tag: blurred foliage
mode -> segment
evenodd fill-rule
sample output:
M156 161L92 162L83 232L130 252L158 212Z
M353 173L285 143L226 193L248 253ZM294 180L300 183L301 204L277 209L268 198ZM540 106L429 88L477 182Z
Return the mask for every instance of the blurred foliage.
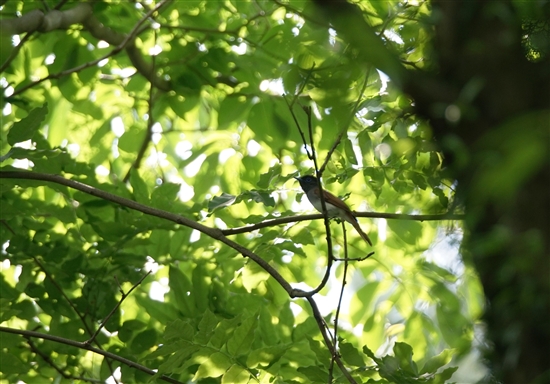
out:
M3 91L0 153L2 172L21 168L63 176L155 208L168 210L212 227L232 228L296 214L312 207L298 203L305 198L291 177L312 172L313 163L306 155L296 121L307 136L308 118L302 107L312 107L311 129L318 159L322 163L342 131L344 136L323 173L327 188L346 199L354 210L410 214L442 214L457 210L452 180L442 175L443 159L433 140L429 123L415 115L411 100L373 66L364 66L359 53L328 27L311 4L303 1L262 1L170 2L146 22L134 42L145 59L153 63L154 75L170 81L170 92L154 89L145 75L135 70L125 50L90 67L59 78L56 74L100 58L113 48L76 23L65 30L32 33L0 76ZM158 370L157 381L162 373L182 382L326 382L332 371L336 382L347 380L330 366L331 357L305 299L293 299L259 266L204 234L53 183L2 178L0 184L2 263L0 294L2 326L43 332L78 341L87 341L121 298L148 270L154 270L111 317L95 341L103 349ZM445 383L473 348L484 297L473 267L461 263L456 253L462 230L458 222L359 220L375 243L373 258L350 264L347 279L348 300L334 301L343 278L342 263L336 263L328 286L315 296L330 327L339 308L340 356L358 382L395 383ZM0 382L69 382L74 379L104 381L116 371L123 383L149 381L147 374L83 350L38 339L32 341L1 333ZM323 221L302 221L231 236L269 262L291 283L301 287L317 287L325 271L327 254ZM369 54L389 55L420 69L430 67L431 8L428 2L364 1L359 4L366 19L383 43ZM95 1L92 15L113 31L127 34L144 16L153 2ZM54 9L56 1L37 2L9 1L1 6L4 20L37 9ZM348 233L350 257L361 257L370 251L352 230ZM345 255L341 226L331 226L335 256ZM76 3L66 2L61 10L71 9Z

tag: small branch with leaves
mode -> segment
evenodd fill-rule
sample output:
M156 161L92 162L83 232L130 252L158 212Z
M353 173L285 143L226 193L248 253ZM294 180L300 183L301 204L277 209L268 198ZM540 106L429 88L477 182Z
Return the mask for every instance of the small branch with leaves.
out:
M28 339L31 338L36 338L50 341L90 351L110 359L114 360L152 376L156 374L157 372L133 361L122 357L113 353L94 347L84 342L79 342L61 337L42 333L34 331L16 329L2 326L0 326L0 332L21 335ZM183 384L179 381L164 375L162 375L159 379L172 384Z
M141 73L159 89L170 90L168 82L157 77L150 65L146 63L133 43L134 38L143 31L142 24L169 1L163 0L150 9L134 26L126 36L119 34L104 27L93 15L90 5L86 3L80 4L71 10L50 12L46 15L39 11L31 12L23 18L2 20L0 27L3 33L15 34L27 31L28 35L37 30L48 31L62 28L66 28L75 23L82 23L96 37L115 45L111 51L99 58L59 72L50 74L15 90L11 97L14 97L47 80L58 79L96 65L102 61L111 57L126 49L129 56L137 70ZM12 54L1 67L7 67L16 56Z
M158 209L124 198L77 181L65 178L61 176L28 171L0 171L0 179L19 179L36 180L60 184L137 211L171 221L177 224L194 229L232 248L244 256L253 260L276 280L291 298L303 297L307 300L311 307L316 321L323 336L325 343L331 354L333 361L340 369L349 382L356 383L346 369L337 352L335 339L329 336L328 328L318 309L313 296L324 287L328 278L331 264L335 259L330 252L327 270L322 282L316 289L308 292L293 288L287 280L272 266L258 255L247 248L227 238L228 235L246 232L251 230L293 221L317 219L323 218L328 226L328 218L322 214L300 216L271 220L261 226L251 226L242 228L237 231L226 230L222 231L218 229L205 226L195 221L173 213ZM118 304L104 320L98 329L87 342L74 342L52 336L36 333L23 333L28 331L20 331L2 327L0 331L22 334L31 337L40 337L50 340L64 343L86 349L135 367L145 372L149 372L146 368L90 345L122 302L149 274L145 274L126 294L121 289L122 297ZM453 217L442 215L417 218L422 220L435 219L449 219ZM404 218L403 215L395 215L395 218ZM330 231L327 235L327 242L330 238ZM346 254L346 263L353 259L348 259ZM362 260L370 256L370 255L356 260Z

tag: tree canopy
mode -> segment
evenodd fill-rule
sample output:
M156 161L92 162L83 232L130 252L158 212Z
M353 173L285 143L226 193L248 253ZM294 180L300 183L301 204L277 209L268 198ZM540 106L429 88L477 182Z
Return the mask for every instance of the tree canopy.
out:
M0 84L3 90L0 153L0 225L2 272L0 279L0 383L92 382L311 383L445 383L450 382L543 383L550 379L549 345L550 285L549 187L550 183L550 2L510 1L190 1L26 1L0 1ZM350 227L313 210L294 176L322 175L323 187L346 201L375 245L371 247Z

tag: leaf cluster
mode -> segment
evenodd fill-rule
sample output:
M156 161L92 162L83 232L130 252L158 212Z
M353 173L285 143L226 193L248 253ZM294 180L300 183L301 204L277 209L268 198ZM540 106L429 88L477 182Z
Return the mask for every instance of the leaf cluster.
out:
M443 158L431 136L429 124L414 114L410 99L382 72L361 62L361 54L330 29L314 6L298 1L155 2L94 2L89 22L43 33L33 32L6 62L0 81L7 92L2 105L1 172L31 171L65 178L155 209L171 212L214 230L208 234L57 183L4 177L0 179L1 224L0 322L7 327L35 330L82 342L93 339L92 345L158 371L152 379L143 371L75 347L2 333L0 380L34 382L107 380L110 376L127 383L172 379L182 382L350 382L346 373L358 382L446 382L455 370L446 366L470 352L484 296L474 271L457 260L453 242L461 236L460 224L378 219L360 221L375 241L375 256L352 265L346 277L342 263L333 265L329 284L312 298L322 303L322 318L306 300L292 297L270 272L220 240L225 230L294 216L304 209L305 198L291 177L312 172L314 165L304 150L314 144L317 158L322 161L332 153L324 174L325 186L356 210L417 214L443 214L455 209L453 182L444 175ZM327 267L326 231L321 221L296 221L237 233L230 240L261 257L290 285L309 291L319 285ZM371 55L385 51L412 67L429 66L430 5L372 1L359 4L381 42ZM331 225L334 257L361 257L371 251L349 230L346 243L340 226ZM3 14L27 13L42 7L72 9L73 3L11 1L3 5ZM112 41L120 41L143 22L121 52L113 52ZM329 299L343 284L350 293L346 304ZM93 21L104 25L105 40L98 39L88 25ZM331 331L337 354L322 335ZM309 132L311 141L303 143L299 130ZM136 60L145 60L150 66L136 67ZM98 65L85 65L106 56ZM334 369L339 360L347 369ZM152 274L134 286L150 270Z

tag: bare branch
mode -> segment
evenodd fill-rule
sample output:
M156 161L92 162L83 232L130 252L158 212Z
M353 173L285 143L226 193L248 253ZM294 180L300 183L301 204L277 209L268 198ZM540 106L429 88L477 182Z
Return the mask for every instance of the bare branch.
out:
M319 213L311 214L295 216L291 216L274 219L269 219L255 224L222 230L223 235L227 236L251 232L263 228L295 222L323 219L323 215ZM459 214L447 213L441 214L419 215L400 214L379 212L354 212L355 217L378 218L398 220L429 221L462 220L464 220L464 214Z
M334 360L338 366L341 370L343 374L350 383L357 384L356 380L354 379L344 365L340 357L337 353L328 332L328 328L320 312L316 303L312 297L308 295L307 299L312 309L314 317L316 321L321 332L323 338L328 349L332 356L334 356Z

